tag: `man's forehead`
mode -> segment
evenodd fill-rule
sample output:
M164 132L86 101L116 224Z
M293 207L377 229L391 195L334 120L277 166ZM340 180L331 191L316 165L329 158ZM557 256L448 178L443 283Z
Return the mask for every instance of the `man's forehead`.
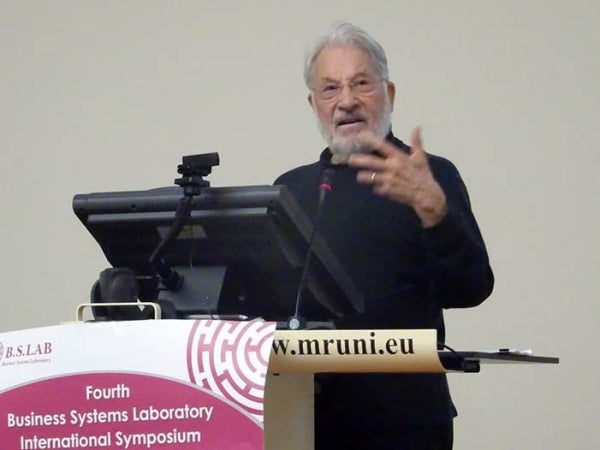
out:
M319 79L329 79L333 80L353 78L363 75L371 75L375 73L374 63L371 57L363 50L357 47L349 46L327 46L321 50L315 61L314 68L314 76Z

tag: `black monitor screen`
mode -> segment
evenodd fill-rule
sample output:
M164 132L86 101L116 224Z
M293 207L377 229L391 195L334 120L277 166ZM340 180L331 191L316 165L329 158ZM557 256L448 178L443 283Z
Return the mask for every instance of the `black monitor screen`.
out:
M272 320L283 320L294 313L301 272L306 259L312 225L285 186L245 186L241 187L206 188L193 199L189 220L164 255L164 261L184 276L184 293L162 292L158 295L172 300L179 314L240 314ZM142 277L151 277L156 271L149 262L150 256L170 228L184 191L178 186L141 191L77 194L73 200L74 212L97 241L109 262L115 268L131 268ZM308 320L329 320L363 308L364 299L318 232L314 240L307 281L300 312Z

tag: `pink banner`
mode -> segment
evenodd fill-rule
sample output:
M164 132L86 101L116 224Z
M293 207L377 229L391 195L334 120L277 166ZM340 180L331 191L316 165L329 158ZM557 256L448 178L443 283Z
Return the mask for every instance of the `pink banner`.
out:
M103 448L144 449L213 449L262 450L264 445L263 424L263 395L274 325L260 322L176 321L148 321L144 324L129 322L54 327L0 334L0 379L5 374L4 383L0 382L0 449ZM40 356L24 350L39 342L45 343L44 364L38 361ZM147 351L139 352L140 342Z

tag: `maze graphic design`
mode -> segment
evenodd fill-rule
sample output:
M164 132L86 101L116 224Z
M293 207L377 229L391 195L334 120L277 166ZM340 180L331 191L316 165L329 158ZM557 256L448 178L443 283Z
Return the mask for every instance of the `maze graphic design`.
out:
M256 420L263 421L263 402L267 368L274 328L273 324L262 322L197 321L192 328L188 342L187 357L190 381L215 393L236 404L253 416Z

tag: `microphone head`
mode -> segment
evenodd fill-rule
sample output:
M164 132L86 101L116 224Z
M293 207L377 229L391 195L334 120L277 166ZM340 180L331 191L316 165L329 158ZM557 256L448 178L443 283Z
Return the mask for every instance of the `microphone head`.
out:
M335 173L334 169L328 167L326 168L325 168L322 174L321 181L319 185L319 190L326 190L331 191L332 189L334 173Z

